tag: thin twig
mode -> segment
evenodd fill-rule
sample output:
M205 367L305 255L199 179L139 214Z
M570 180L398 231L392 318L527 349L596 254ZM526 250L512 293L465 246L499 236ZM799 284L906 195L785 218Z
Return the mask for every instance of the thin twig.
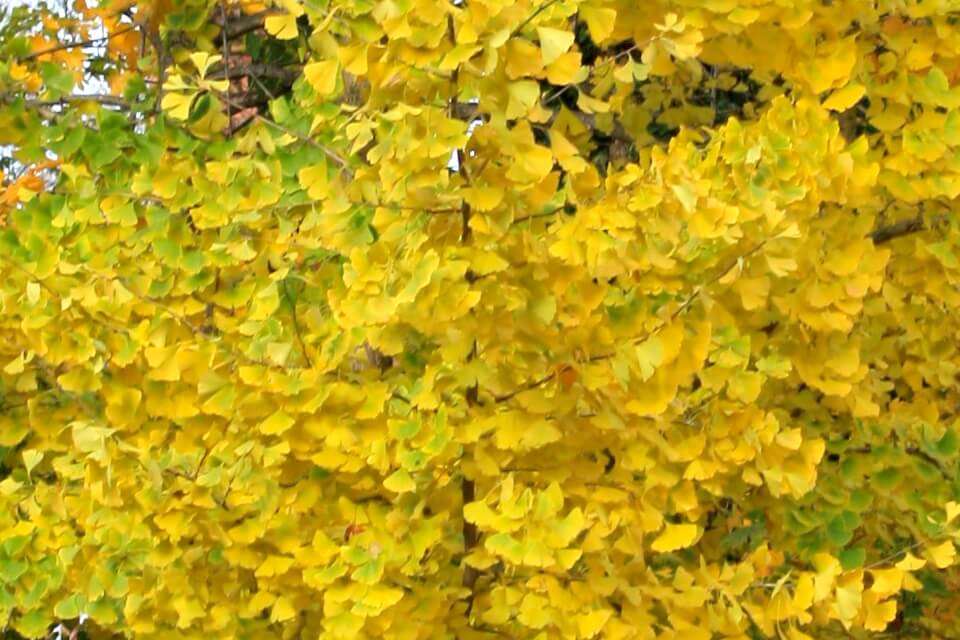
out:
M868 234L868 237L872 239L875 245L880 245L900 237L925 230L926 226L924 220L923 213L921 212L913 218L896 222L876 229Z
M220 34L220 38L229 41L263 27L265 17L272 15L277 15L283 13L281 10L272 8L254 14L241 16L233 21L228 25L224 24Z
M705 288L714 284L725 276L743 260L760 250L765 244L766 240L763 240L745 253L732 260L730 264L712 278L702 285L697 288L694 292L670 317L671 322L681 314L697 299Z
M514 220L511 224L513 225L518 224L534 219L544 217L548 217L556 214L564 210L564 207L559 207L543 212L537 214L533 214Z
M108 106L114 106L127 109L131 106L122 97L106 94L74 94L61 97L55 100L23 99L23 104L28 107L36 107L40 108L58 106L71 103L92 102ZM0 101L8 102L19 97L4 93L6 94L0 94Z
M204 449L204 453L202 455L192 476L192 480L196 480L198 478L199 474L202 469L203 465L212 450L212 446L210 449Z
M276 130L294 137L302 142L321 150L326 156L337 164L346 172L348 179L352 179L353 173L349 163L342 157L327 147L306 136L277 123L261 114L257 113L252 116L252 118ZM237 108L244 108L218 92L218 97Z
M762 240L756 245L733 260L719 272L702 285L698 286L695 290L670 316L668 320L663 321L647 334L632 340L632 344L637 345L657 334L670 322L674 320L690 307L702 294L705 289L720 280L743 260L760 250L765 244L767 240ZM615 356L617 352L610 352L605 354L590 357L588 362L596 362L609 359Z
M223 65L224 75L227 80L226 92L228 100L231 98L231 87L232 83L229 77L230 68L229 59L229 39L224 36L222 44ZM220 0L220 9L224 30L226 29L227 21L227 16L225 0ZM229 100L226 105L226 111L228 127L232 124L232 107Z
M208 77L212 79L234 79L250 76L264 78L270 78L291 81L298 76L302 69L299 65L289 66L283 66L260 63L252 63L248 64L236 64L229 67L222 65L211 71ZM271 95L271 99L277 96Z
M285 279L280 282L285 296L291 309L292 322L295 335L298 341L302 354L304 360L309 368L312 368L313 366L303 339L297 313L296 301L291 295Z
M136 25L131 25L125 28L120 29L106 36L97 38L93 38L74 43L67 43L35 52L20 57L16 60L22 63L52 53L65 50L100 44L120 35L127 33L136 29Z
M556 377L557 373L555 372L536 380L528 383L520 388L508 393L496 396L494 396L494 403L501 403L509 400L523 392L531 390L541 386L552 380Z
M923 541L918 541L868 565L864 566L864 570L867 570L881 566L892 560L901 554L904 554L923 545Z
M534 20L540 14L558 2L558 0L548 0L522 22L511 33L510 38L520 34L524 28Z
M942 475L948 479L952 479L947 469L942 462L938 460L928 453L915 446L908 446L902 450L907 454L920 459L937 468ZM863 446L844 449L844 453L850 453L869 454L874 451L870 445Z

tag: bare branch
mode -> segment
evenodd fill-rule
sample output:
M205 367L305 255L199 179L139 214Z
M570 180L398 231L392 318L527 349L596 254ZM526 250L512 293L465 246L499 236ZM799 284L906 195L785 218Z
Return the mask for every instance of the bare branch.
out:
M48 54L71 49L101 44L108 41L113 38L136 29L136 25L129 26L118 30L106 36L98 38L94 38L72 43L67 43L46 49L34 52L18 58L18 62L24 62L38 58Z
M946 466L940 461L928 453L917 447L912 445L906 447L903 451L907 454L916 457L937 468L938 470L945 478L950 479L951 477ZM869 454L874 451L870 445L863 446L844 449L843 453L852 453Z
M520 393L534 389L541 386L554 379L557 375L555 371L537 380L528 383L520 388L505 394L494 396L494 402L501 403L511 399Z
M353 178L353 172L348 162L338 154L327 147L306 136L281 125L261 114L252 114L252 118L278 131L290 135L303 142L321 150L329 159L333 161L345 171L348 178ZM228 98L221 93L217 93L220 99L233 107L243 109L244 107Z
M64 96L55 100L23 99L24 105L31 108L46 108L68 104L88 102L94 102L106 106L112 106L126 109L130 108L130 104L121 97L107 94L76 94ZM0 102L11 102L16 97L9 94L0 94Z
M867 235L873 240L874 244L883 244L897 238L917 232L922 231L926 228L922 212L915 217L877 228Z
M209 78L219 79L226 78L230 80L250 76L261 78L269 78L282 80L286 82L291 82L297 78L301 71L299 66L284 67L277 65L258 63L232 65L228 67L221 65L210 72Z
M282 13L283 12L276 9L267 9L267 10L253 14L230 19L227 24L226 30L218 38L221 42L225 40L228 41L247 34L263 27L265 17Z
M223 39L222 44L222 48L224 75L228 74L230 70L230 60L229 55L230 51L229 40ZM228 21L226 7L224 0L220 0L220 10L223 23L225 26ZM232 108L229 102L226 106L227 123L231 123L233 119ZM228 98L231 96L231 85L228 81L226 91Z
M290 293L286 279L280 281L283 293L290 307L294 332L301 350L302 356L308 368L312 368L313 365L306 346L302 336L297 310L297 301Z
M539 7L529 16L515 28L511 34L511 38L520 34L524 28L528 25L540 14L558 2L558 0L548 0Z

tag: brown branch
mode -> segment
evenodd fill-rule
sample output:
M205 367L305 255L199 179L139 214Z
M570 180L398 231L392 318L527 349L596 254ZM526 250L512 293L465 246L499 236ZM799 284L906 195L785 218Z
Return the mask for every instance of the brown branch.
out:
M461 584L470 591L466 612L468 619L472 609L474 601L476 583L480 574L479 570L471 566L465 565ZM464 539L464 556L468 555L473 548L479 543L479 533L476 525L468 521L464 518L462 531ZM475 485L472 479L463 478L461 488L462 503L464 507L475 500Z
M534 381L530 382L516 390L505 394L494 396L494 403L501 403L509 400L523 392L531 390L539 387L554 379L558 375L554 372Z
M131 105L123 99L117 96L105 94L75 94L61 97L55 100L45 100L25 98L22 100L24 105L31 108L47 108L71 103L92 102L107 106L112 106L129 109ZM0 101L5 102L10 102L19 96L8 94L0 94Z
M277 123L261 114L257 113L252 116L252 118L276 130L294 137L302 142L321 150L329 159L333 161L346 172L348 179L352 179L353 173L348 162L338 154L327 147L306 136ZM222 100L236 108L245 108L218 92L218 97Z
M230 71L229 56L230 48L228 39L223 39L222 46L223 64L225 76ZM224 26L227 24L227 15L225 1L220 0L220 10ZM232 108L229 102L226 106L226 111L228 128L233 119ZM231 84L228 80L226 92L229 99L231 96Z
M469 103L457 103L448 116L454 119L469 121L479 118L483 118L484 113L478 113L479 104ZM611 131L603 134L612 140L631 144L635 141L619 120L615 120ZM597 131L596 115L573 109L567 109L571 114L578 119L585 128L591 131ZM549 130L560 111L558 109L547 121L539 125L545 131ZM547 100L541 100L545 105ZM551 95L545 98L550 99Z
M120 29L106 36L98 38L93 38L73 43L67 43L46 49L38 51L19 57L17 61L22 63L28 61L41 57L48 54L71 49L100 44L108 41L113 38L136 29L136 25L131 25L125 28Z
M205 449L192 475L192 480L196 481L204 464L212 449L212 447L209 449Z
M556 214L564 210L564 207L557 207L550 210L535 214L528 215L524 217L515 220L510 224L514 225L522 223L530 220L539 218L544 217L548 217Z
M877 245L883 244L897 238L907 235L925 230L926 228L922 212L913 218L903 220L884 226L878 228L869 233L868 236Z
M915 629L921 631L926 637L933 638L937 640L956 640L957 636L948 636L939 631L925 625L918 621L911 621L903 626L909 629ZM914 637L920 637L919 633L918 635Z
M229 41L257 30L263 27L265 17L282 13L282 11L275 9L269 9L254 14L237 17L226 21L226 27L225 31L222 30L218 39L222 41Z
M674 320L690 307L696 299L698 299L704 290L721 279L735 267L739 262L760 250L765 244L767 240L762 240L758 244L734 259L720 271L703 284L697 287L691 295L672 313L667 321L663 321L647 334L632 340L632 344L637 345L657 334L670 322ZM609 359L615 356L616 351L589 357L589 362L595 362Z
M765 240L760 242L749 250L732 261L705 283L699 286L670 316L669 321L674 320L692 305L706 287L710 286L720 280L742 260L759 251L765 244ZM528 383L520 388L505 394L494 396L494 403L506 402L522 392L536 388L550 381L556 377L557 371L534 381ZM646 335L632 340L633 344L638 344L656 334L666 326L667 322L663 322ZM616 356L616 351L590 357L588 361L593 362L605 360Z
M266 78L277 79L292 83L301 73L301 68L298 66L284 67L276 65L261 63L250 63L229 66L225 64L217 67L210 72L209 77L215 79L236 79L250 76L260 78Z
M463 521L462 532L464 540L464 564L462 584L469 592L465 614L469 625L469 618L472 611L476 595L476 583L480 575L479 570L466 564L466 557L479 542L479 532L475 524L468 521L463 513ZM471 213L470 206L464 198L460 205L461 221L461 244L468 245L471 239L471 231L469 225ZM459 67L453 71L451 78L451 96L448 103L449 115L453 116L459 108L458 91ZM475 500L475 484L473 480L464 476L461 483L462 508ZM479 404L479 384L475 381L465 392L465 399L469 409ZM470 177L465 166L466 155L459 147L456 151L459 173L466 184L470 185ZM448 36L452 43L456 41L453 18L448 16ZM471 350L467 357L468 363L475 359L478 351L475 338ZM470 271L465 275L469 283L472 275Z
M902 450L907 454L918 458L937 468L944 477L949 479L951 477L943 463L918 447L911 445ZM870 445L863 446L844 449L843 453L851 453L870 454L874 451Z
M514 37L520 34L524 28L532 22L538 15L558 2L558 0L549 0L539 7L512 31L510 37Z
M298 341L304 361L306 362L308 368L312 368L313 366L303 339L297 312L296 300L291 296L285 278L281 283L284 295L290 305L294 332Z
M685 311L699 296L704 289L720 280L735 267L742 260L750 256L758 251L764 246L766 241L765 240L760 242L752 248L732 261L721 271L705 283L696 289L692 295L669 317L673 320Z

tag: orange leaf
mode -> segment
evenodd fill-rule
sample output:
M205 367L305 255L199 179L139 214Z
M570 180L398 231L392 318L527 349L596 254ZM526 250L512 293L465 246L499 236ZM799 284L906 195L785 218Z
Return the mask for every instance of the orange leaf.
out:
M561 385L565 390L570 388L575 383L578 378L577 370L568 365L558 365L556 368L556 374Z

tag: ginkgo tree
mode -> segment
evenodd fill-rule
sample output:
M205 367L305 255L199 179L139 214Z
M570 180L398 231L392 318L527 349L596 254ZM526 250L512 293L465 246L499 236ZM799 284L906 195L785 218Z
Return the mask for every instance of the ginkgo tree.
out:
M960 227L953 211L960 189L960 14L950 1L602 0L77 0L66 12L39 3L8 12L0 39L0 141L6 153L0 203L0 613L7 634L44 638L59 623L94 638L711 638L960 637L956 544L960 538L960 350Z

